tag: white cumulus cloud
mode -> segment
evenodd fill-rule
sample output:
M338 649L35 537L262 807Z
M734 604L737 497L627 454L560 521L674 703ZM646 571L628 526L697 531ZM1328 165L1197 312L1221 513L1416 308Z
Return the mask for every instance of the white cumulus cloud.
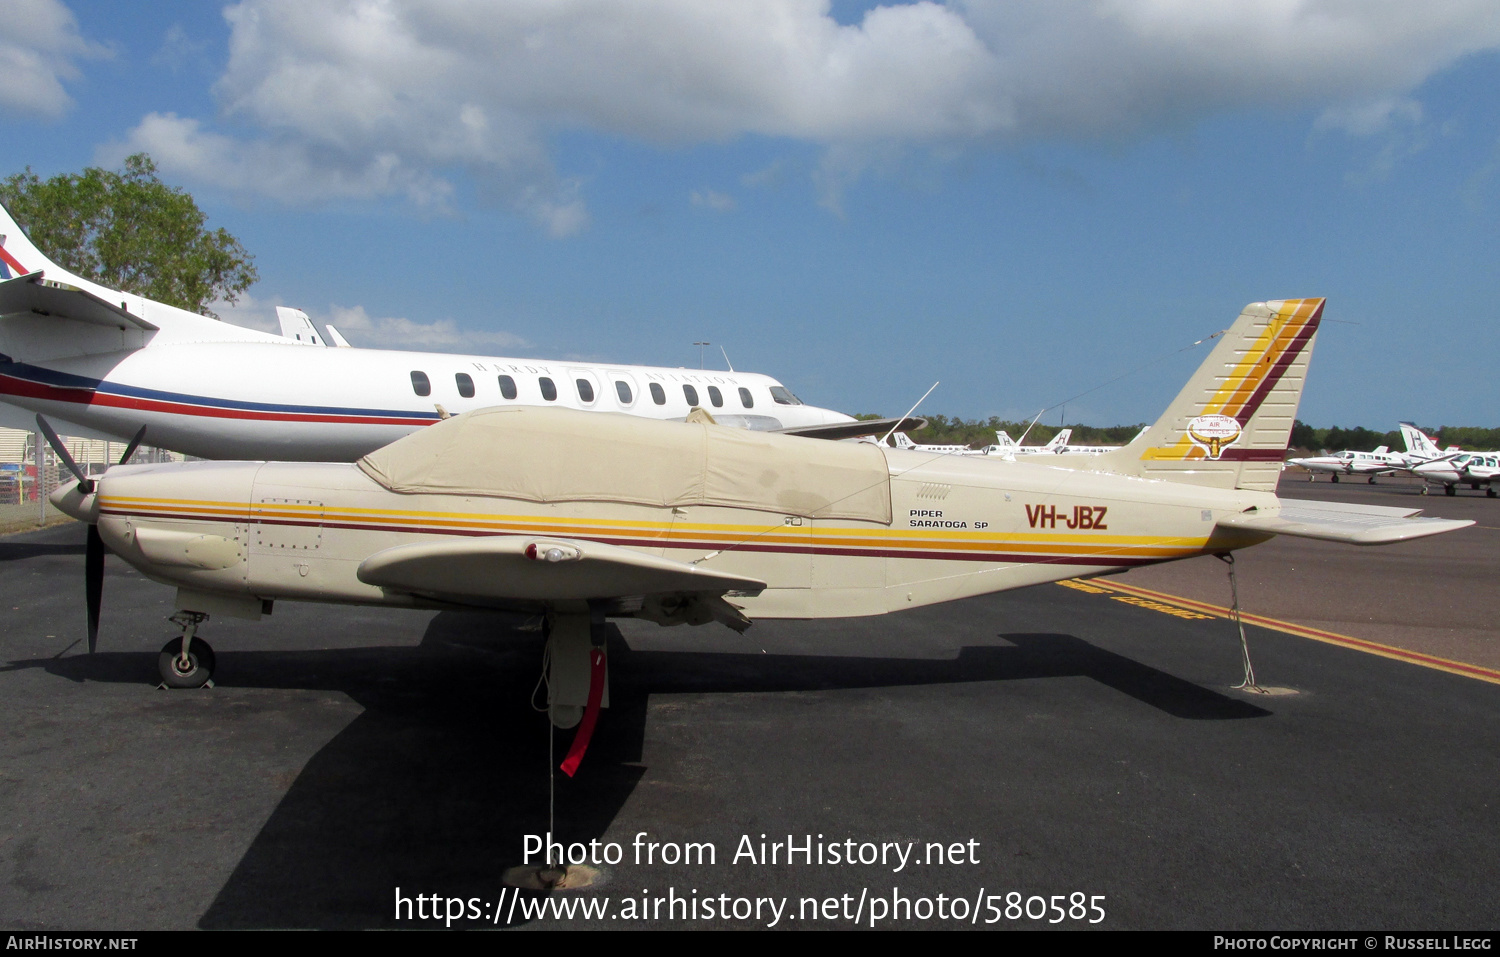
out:
M723 142L747 135L786 138L828 148L816 176L826 204L837 210L839 186L894 149L991 148L1041 138L1086 140L1146 135L1245 107L1313 109L1330 125L1354 133L1411 113L1414 92L1427 78L1468 54L1500 47L1500 11L1493 0L1051 0L957 0L874 6L856 24L835 21L826 0L510 0L244 0L225 11L231 28L229 63L214 89L225 119L250 132L233 137L207 129L196 119L153 113L129 133L122 149L149 149L165 169L294 203L318 198L402 195L424 205L447 206L456 174L467 173L554 236L570 235L589 222L580 180L560 174L553 159L558 135L579 130L665 145Z
M108 55L106 49L82 38L73 14L58 0L0 0L0 78L0 111L55 119L65 113L73 102L62 83L79 78L77 60Z

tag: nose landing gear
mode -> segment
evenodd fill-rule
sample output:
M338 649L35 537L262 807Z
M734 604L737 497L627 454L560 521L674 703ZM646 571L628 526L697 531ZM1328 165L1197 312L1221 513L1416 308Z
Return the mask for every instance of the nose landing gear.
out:
M158 658L158 666L163 688L190 689L212 685L211 678L216 663L213 650L205 640L195 637L197 627L210 616L204 613L184 611L167 619L182 628L181 638L169 640L163 647Z

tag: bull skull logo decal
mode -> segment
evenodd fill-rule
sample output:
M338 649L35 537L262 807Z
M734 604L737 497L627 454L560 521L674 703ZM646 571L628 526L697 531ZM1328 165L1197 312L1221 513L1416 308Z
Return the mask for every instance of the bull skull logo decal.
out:
M1243 433L1238 421L1233 417L1221 414L1209 414L1196 417L1189 422L1187 428L1187 435L1194 444L1205 450L1211 460L1218 460L1225 449L1236 443Z

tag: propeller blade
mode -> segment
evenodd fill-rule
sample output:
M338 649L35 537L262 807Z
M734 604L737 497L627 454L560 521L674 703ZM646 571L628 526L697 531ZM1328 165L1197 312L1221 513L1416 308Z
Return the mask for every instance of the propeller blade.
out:
M69 471L78 481L80 490L86 495L93 490L93 483L73 459L58 435L41 414L36 414L36 420L39 428L45 436L55 453Z
M92 654L96 649L101 606L105 553L105 546L96 525L90 524L87 531L85 565L87 618L88 624L87 637L88 651Z
M147 431L147 427L144 424L135 434L117 463L122 465L127 463L130 458L136 451L140 445Z

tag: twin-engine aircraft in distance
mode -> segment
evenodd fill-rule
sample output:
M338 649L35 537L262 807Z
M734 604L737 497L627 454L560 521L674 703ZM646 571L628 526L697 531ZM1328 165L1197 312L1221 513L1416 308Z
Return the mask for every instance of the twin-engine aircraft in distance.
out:
M1019 587L1243 548L1282 534L1358 544L1400 541L1461 528L1471 522L1412 517L1420 510L1283 500L1274 493L1324 302L1318 298L1250 304L1157 422L1116 452L1004 461L895 449L873 443L819 441L693 422L591 416L568 410L517 406L478 410L437 423L350 463L201 462L117 467L59 490L51 500L64 512L93 525L108 548L156 581L175 587L182 634L163 647L159 667L168 686L201 686L214 668L212 650L194 633L208 613L256 619L284 600L427 608L501 609L544 614L549 624L550 714L560 728L583 721L573 752L607 701L603 619L634 616L667 625L718 622L742 631L756 618L827 618L875 615ZM90 607L96 608L103 569L89 577Z
M1372 451L1346 450L1333 454L1289 459L1288 464L1302 467L1310 473L1329 473L1332 482L1337 483L1341 476L1366 476L1370 484L1374 484L1377 476L1406 470L1420 476L1432 474L1433 470L1422 470L1424 464L1433 463L1436 471L1445 473L1453 470L1441 464L1457 457L1462 451L1454 445L1440 451L1435 441L1411 422L1401 422L1399 426L1405 448L1405 452L1394 452L1382 445ZM1435 477L1432 481L1443 481Z
M892 435L890 443L895 448L921 452L974 456L992 456L1012 460L1018 456L1026 456L1050 454L1101 454L1117 450L1121 446L1091 446L1070 444L1072 429L1064 427L1047 444L1038 446L1022 446L1009 436L1006 430L996 430L996 444L977 449L963 444L915 444L904 432L897 432Z
M701 406L721 424L834 438L884 433L894 426L919 427L920 419L857 422L846 414L804 404L778 380L761 374L349 348L325 348L305 314L289 309L280 314L284 330L293 321L307 337L279 336L226 323L87 281L46 260L5 210L0 209L0 403L45 416L65 433L128 440L146 425L151 445L205 458L350 461L451 414L510 404L613 412L658 419L682 419ZM4 424L25 427L31 417L11 410ZM334 343L348 345L334 330Z

